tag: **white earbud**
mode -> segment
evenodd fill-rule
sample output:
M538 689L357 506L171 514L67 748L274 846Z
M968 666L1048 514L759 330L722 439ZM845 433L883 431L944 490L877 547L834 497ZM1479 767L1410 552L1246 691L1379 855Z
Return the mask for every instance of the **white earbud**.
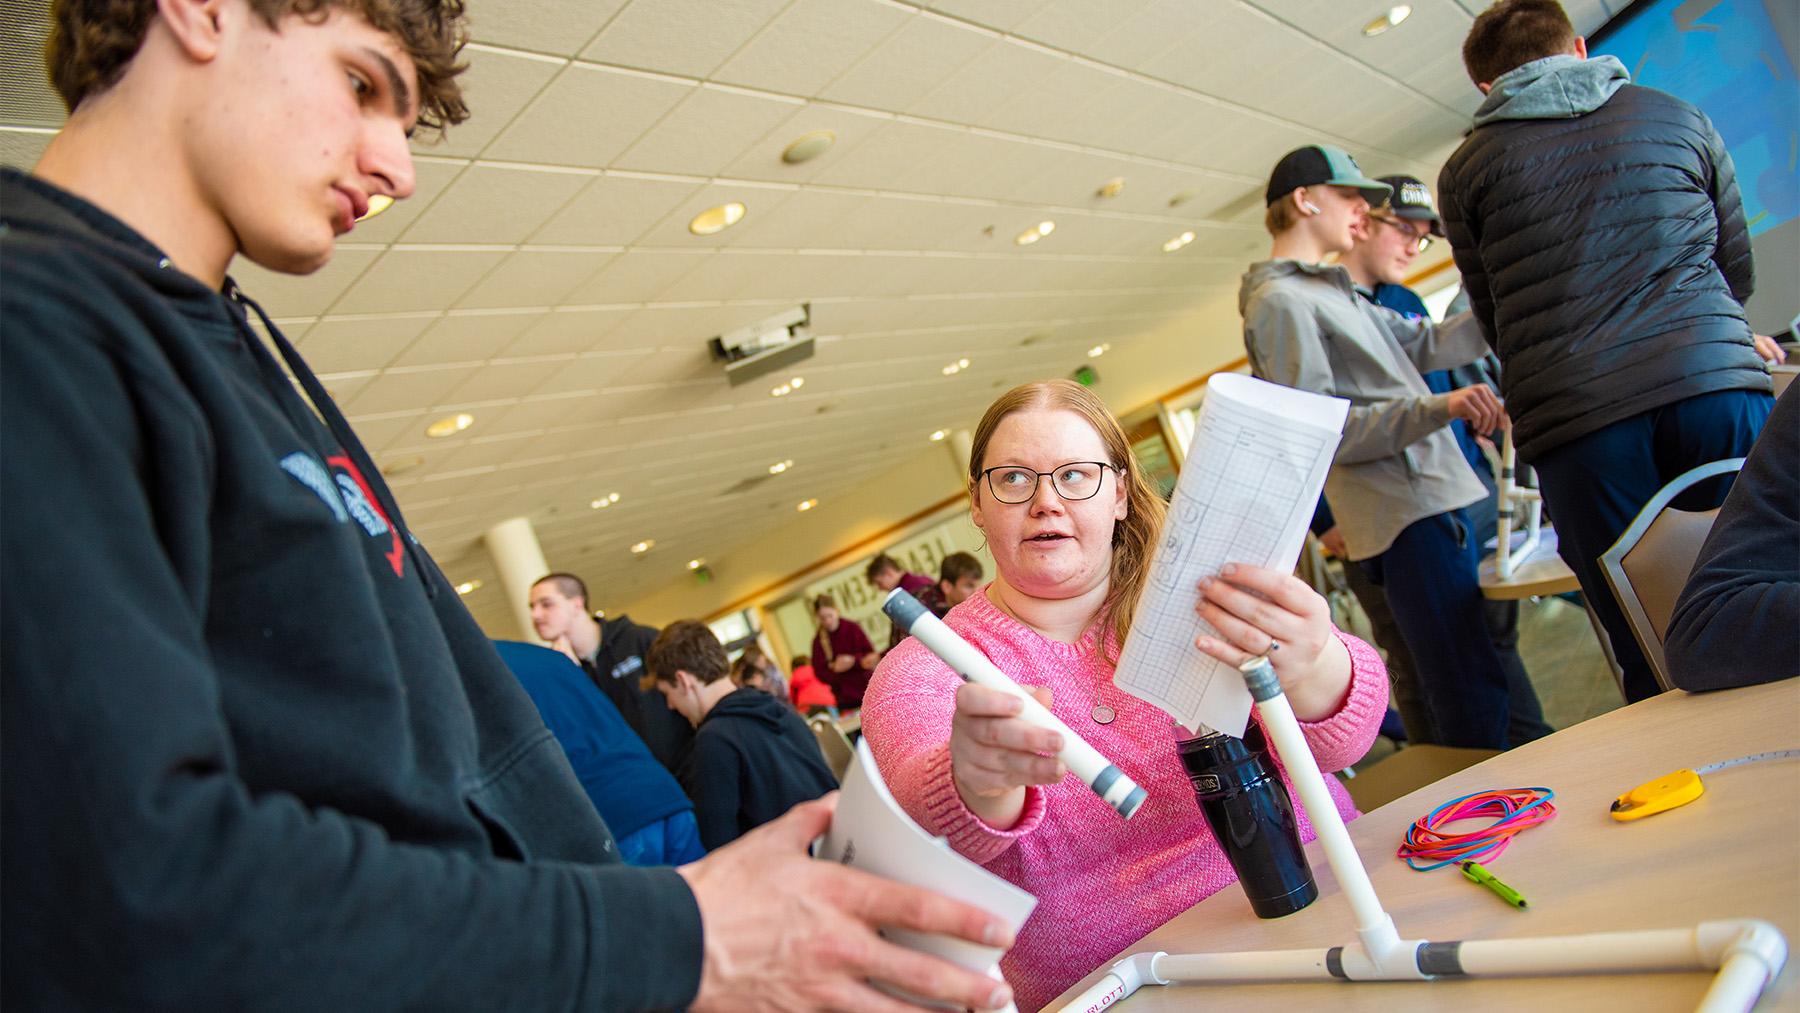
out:
M1302 207L1308 214L1315 215L1322 213L1321 209L1316 205L1308 201L1302 201Z

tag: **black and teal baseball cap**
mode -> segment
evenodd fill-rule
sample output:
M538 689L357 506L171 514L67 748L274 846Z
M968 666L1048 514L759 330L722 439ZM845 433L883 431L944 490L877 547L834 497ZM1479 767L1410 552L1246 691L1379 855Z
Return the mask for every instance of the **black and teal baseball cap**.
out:
M1299 187L1326 185L1352 187L1358 189L1373 208L1388 201L1391 189L1387 184L1366 177L1354 159L1343 149L1328 145L1310 145L1290 152L1279 161L1272 172L1266 195L1266 204L1273 204Z

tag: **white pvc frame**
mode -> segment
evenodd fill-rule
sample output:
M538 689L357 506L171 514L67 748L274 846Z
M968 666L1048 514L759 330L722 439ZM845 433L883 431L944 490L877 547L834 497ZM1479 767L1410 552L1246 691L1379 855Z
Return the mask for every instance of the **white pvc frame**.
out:
M1542 514L1542 498L1538 489L1518 484L1513 432L1510 424L1504 427L1497 511L1496 574L1503 581L1511 579L1514 570L1528 560L1539 545ZM1519 511L1524 511L1527 536L1516 550L1510 548L1514 517Z
M1777 926L1752 919L1704 922L1693 927L1504 940L1432 943L1422 939L1403 939L1379 900L1296 719L1267 660L1259 657L1244 665L1265 733L1289 774L1333 872L1353 912L1357 939L1346 946L1322 949L1172 955L1164 952L1134 954L1117 961L1098 982L1061 1008L1064 1013L1086 1013L1108 1008L1144 985L1199 981L1347 980L1354 981L1428 980L1446 975L1490 976L1714 970L1718 972L1698 1008L1705 1013L1748 1011L1786 963L1787 943Z

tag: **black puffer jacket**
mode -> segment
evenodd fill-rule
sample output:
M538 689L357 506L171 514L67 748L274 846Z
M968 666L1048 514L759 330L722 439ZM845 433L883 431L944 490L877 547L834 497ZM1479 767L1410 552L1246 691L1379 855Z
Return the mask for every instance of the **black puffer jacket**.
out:
M1519 453L1527 460L1570 440L1649 409L1714 391L1742 388L1770 390L1768 374L1756 352L1742 306L1754 285L1750 244L1732 164L1712 123L1695 107L1662 92L1632 85L1617 59L1562 56L1533 62L1500 77L1476 117L1476 128L1445 165L1439 181L1443 220L1477 318L1503 363L1503 383Z

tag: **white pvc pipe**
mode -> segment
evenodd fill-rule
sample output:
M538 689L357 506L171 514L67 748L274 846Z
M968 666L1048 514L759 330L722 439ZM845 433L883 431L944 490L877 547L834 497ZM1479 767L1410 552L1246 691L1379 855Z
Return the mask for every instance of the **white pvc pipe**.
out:
M1313 825L1328 862L1351 908L1361 946L1360 952L1345 952L1347 972L1354 963L1359 977L1370 977L1392 973L1421 977L1412 954L1419 944L1403 942L1376 894L1285 694L1280 693L1276 682L1276 694L1255 703L1265 733L1282 762ZM1269 667L1268 660L1258 657L1245 665ZM1275 678L1271 667L1266 678Z

